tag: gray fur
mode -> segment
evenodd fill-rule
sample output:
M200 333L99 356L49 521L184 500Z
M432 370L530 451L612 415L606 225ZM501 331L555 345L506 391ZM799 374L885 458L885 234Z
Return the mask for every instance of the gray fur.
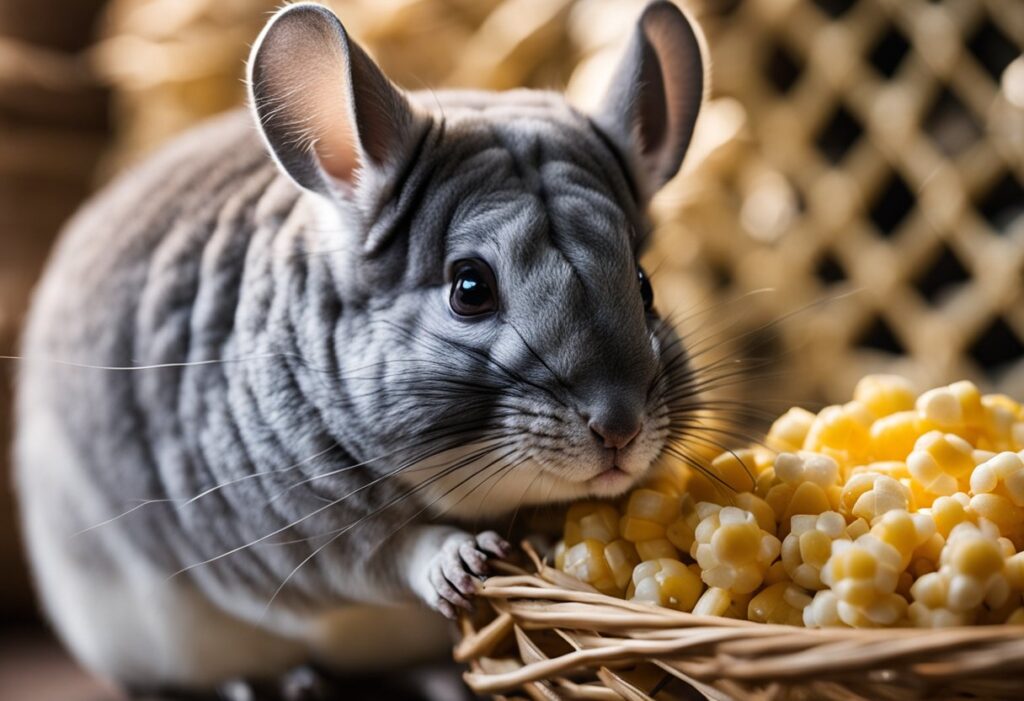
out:
M230 114L194 131L107 189L74 219L51 260L25 333L19 396L18 476L32 549L39 529L74 541L72 568L113 587L142 562L246 624L288 637L301 621L345 604L425 597L410 584L405 557L416 538L437 537L437 551L478 547L485 557L502 549L490 536L474 542L463 531L508 515L517 505L620 493L642 476L668 440L672 404L687 379L685 354L665 324L645 313L637 285L637 257L644 242L647 181L664 181L664 160L652 177L626 143L629 127L613 136L554 93L518 91L500 94L448 93L407 95L418 128L393 167L365 171L354 191L305 192L274 166L248 114ZM468 256L487 259L499 281L500 313L468 323L449 313L450 263ZM609 491L589 480L609 466L609 453L588 430L587 417L619 413L643 415L643 432L618 458L631 477ZM315 190L316 164L281 145L288 135L262 134L297 181ZM35 555L44 599L63 630L54 602L61 592ZM448 479L426 484L425 458L440 453L435 462L458 466ZM123 673L115 662L100 671L134 683L158 672ZM476 459L459 462L444 452L482 446ZM423 531L430 522L455 525L458 530ZM129 372L83 366L148 367ZM443 600L426 602L450 613ZM430 576L458 561L448 558Z

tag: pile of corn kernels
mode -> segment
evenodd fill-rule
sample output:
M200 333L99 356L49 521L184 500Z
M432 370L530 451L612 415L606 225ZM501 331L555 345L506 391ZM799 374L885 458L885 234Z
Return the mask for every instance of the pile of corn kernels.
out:
M588 502L569 507L555 566L607 594L693 613L814 627L952 626L1024 622L1024 406L1004 395L982 395L974 384L964 381L916 395L907 379L877 374L861 380L850 403L825 408L818 414L794 407L774 422L762 447L722 453L710 463L709 473L666 468L617 504Z

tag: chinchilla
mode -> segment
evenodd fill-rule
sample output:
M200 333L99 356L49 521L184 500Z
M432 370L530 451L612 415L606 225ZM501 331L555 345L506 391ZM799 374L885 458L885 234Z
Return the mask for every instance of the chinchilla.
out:
M16 475L27 545L42 603L61 638L86 667L129 688L208 689L235 677L266 677L313 659L342 672L395 665L449 645L445 620L467 605L491 558L507 554L506 541L483 527L525 506L620 495L642 478L698 406L696 372L679 337L655 312L650 284L637 260L648 232L644 211L651 196L677 172L693 131L705 84L700 38L683 13L666 1L645 8L600 108L587 115L551 91L405 93L390 82L329 10L314 4L290 4L269 20L248 62L251 111L227 115L193 131L108 187L74 218L56 248L34 300L23 343L18 389Z

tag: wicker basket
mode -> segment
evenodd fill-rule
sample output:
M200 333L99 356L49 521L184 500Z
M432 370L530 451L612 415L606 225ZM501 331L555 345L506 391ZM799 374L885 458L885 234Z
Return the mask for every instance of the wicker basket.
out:
M523 545L533 562L534 573L502 563L503 574L481 584L479 596L489 620L461 620L462 639L455 649L455 658L470 665L464 679L475 692L501 698L627 700L708 698L717 701L804 699L818 701L1024 699L1024 626L981 626L950 629L808 629L689 614L612 598L543 563L528 543Z

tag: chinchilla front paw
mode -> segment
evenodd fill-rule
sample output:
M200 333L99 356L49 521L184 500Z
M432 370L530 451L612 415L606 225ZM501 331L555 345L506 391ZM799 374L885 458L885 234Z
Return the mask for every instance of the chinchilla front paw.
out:
M448 618L455 619L459 609L471 610L471 600L476 591L476 582L489 573L489 559L507 557L511 552L511 546L494 531L486 531L475 536L461 532L451 534L430 561L427 575L431 592L426 603Z

